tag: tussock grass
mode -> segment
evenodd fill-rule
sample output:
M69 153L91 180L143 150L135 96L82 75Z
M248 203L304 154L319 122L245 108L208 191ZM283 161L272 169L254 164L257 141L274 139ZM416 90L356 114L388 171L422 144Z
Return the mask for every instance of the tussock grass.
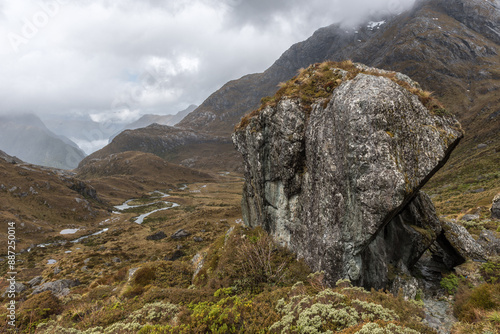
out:
M396 72L378 71L367 69L349 60L339 62L326 62L313 64L305 69L303 68L299 70L297 75L289 81L279 84L279 89L274 96L264 97L261 101L261 105L259 109L253 111L241 119L240 123L236 126L236 130L244 129L249 123L251 118L255 117L265 108L269 106L274 107L278 102L284 98L298 99L307 114L310 112L314 103L322 103L325 108L334 90L343 82L354 79L360 73L377 76L386 77L417 96L424 106L432 113L441 116L449 115L444 106L437 99L433 97L433 93L413 86L407 82L398 78Z

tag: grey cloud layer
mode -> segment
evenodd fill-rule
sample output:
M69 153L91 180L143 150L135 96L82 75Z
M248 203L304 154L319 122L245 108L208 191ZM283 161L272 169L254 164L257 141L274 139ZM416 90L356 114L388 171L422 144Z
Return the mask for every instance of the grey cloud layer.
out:
M0 3L0 112L15 110L33 111L39 113L86 113L102 117L113 115L117 118L132 119L141 113L169 113L178 111L193 103L199 104L210 94L226 82L246 74L265 70L292 44L306 38L319 27L341 21L352 24L364 17L378 13L397 13L409 7L414 0L377 1L360 1L312 0L307 2L296 0L254 1L238 0L181 0L171 1L149 0L84 0L44 0L42 7L39 1L31 0L23 1L7 0Z

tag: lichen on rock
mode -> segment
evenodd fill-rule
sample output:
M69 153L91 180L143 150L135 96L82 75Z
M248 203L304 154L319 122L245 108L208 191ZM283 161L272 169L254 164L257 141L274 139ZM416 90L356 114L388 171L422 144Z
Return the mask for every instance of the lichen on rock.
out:
M445 162L463 135L459 122L447 112L435 112L435 102L431 103L421 96L418 84L404 75L352 64L357 70L349 71L333 68L331 63L313 65L306 82L308 92L321 91L318 97L307 96L290 88L303 82L296 78L282 86L288 89L267 100L261 109L244 119L233 135L233 141L243 156L245 164L245 183L242 204L245 223L250 226L262 226L277 240L288 247L307 262L313 271L324 270L330 282L345 278L368 287L384 287L389 283L388 264L401 262L410 267L434 241L441 228L431 202L419 193L419 189ZM324 80L330 77L339 77L326 96ZM402 245L400 250L387 251L391 245ZM321 69L321 74L315 78L315 69ZM396 218L406 213L407 218ZM312 86L321 83L315 91Z

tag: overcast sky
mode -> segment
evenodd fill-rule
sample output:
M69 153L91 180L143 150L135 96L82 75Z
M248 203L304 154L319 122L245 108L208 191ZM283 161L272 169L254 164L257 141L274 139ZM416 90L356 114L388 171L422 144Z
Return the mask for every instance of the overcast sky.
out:
M182 110L190 104L201 104L203 100L229 80L236 79L246 74L264 71L291 45L307 38L320 27L342 21L353 23L379 13L398 13L413 5L413 0L180 0L2 0L0 4L0 112L13 112L30 111L42 115L91 115L95 121L112 117L118 120L131 121L146 113L168 114Z

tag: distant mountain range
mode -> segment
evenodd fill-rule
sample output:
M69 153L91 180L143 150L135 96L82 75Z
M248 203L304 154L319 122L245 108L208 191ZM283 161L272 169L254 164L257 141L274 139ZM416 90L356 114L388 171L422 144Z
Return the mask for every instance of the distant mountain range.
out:
M76 167L86 154L73 142L66 137L57 135L48 129L38 117L32 114L21 114L19 115L0 116L0 150L5 151L8 155L15 156L22 160L33 164L64 169L72 169Z
M180 111L174 115L158 115L148 114L143 116L137 120L125 126L119 131L110 136L109 141L110 142L120 133L126 130L131 130L136 129L143 128L155 123L162 125L173 126L183 120L186 116L198 107L195 105L191 105L184 110Z

